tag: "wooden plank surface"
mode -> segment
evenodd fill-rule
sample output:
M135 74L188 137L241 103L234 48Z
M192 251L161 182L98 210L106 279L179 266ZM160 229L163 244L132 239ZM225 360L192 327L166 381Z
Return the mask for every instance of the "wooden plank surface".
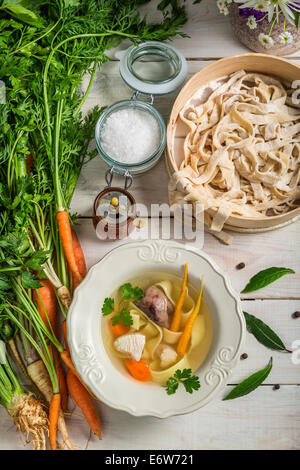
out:
M292 363L290 354L268 350L257 342L253 336L247 334L244 349L249 358L239 363L230 382L235 384L259 368L264 367L272 354L274 361L274 367L265 384L248 396L233 401L221 402L230 389L230 385L212 402L202 409L189 415L160 420L153 418L135 418L125 413L111 409L104 405L99 406L103 424L104 439L100 442L92 436L88 448L109 450L140 449L300 449L300 417L299 410L300 388L300 366ZM224 246L209 234L205 234L203 248L230 277L234 288L240 292L251 276L260 270L273 265L290 267L296 270L296 274L284 277L272 285L244 297L243 309L266 321L278 334L289 348L296 339L300 340L300 320L292 319L291 314L296 310L300 310L300 221L280 230L257 235L235 234L232 246ZM233 37L228 17L219 14L215 0L203 0L199 6L188 0L187 5L189 19L183 29L191 39L176 38L172 42L188 59L189 77L209 63L210 59L250 52ZM93 200L105 184L104 177L106 167L100 158L96 158L84 167L73 198L71 210L89 219L80 219L77 230L89 267L99 260L120 242L102 242L97 239L90 219ZM129 98L133 94L119 77L119 49L109 53L114 61L106 64L98 71L94 85L84 107L84 113L95 105L108 105L118 100ZM151 172L135 179L132 192L137 201L149 208L151 203L167 202L167 175L164 162L160 162ZM23 449L20 439L4 409L0 407L0 449ZM76 408L71 419L67 421L73 443L80 449L86 448L89 434L87 425ZM155 105L167 121L176 93L166 97L156 98ZM159 0L154 0L141 10L159 21L160 15L154 9ZM242 260L247 266L241 271L237 271L235 267ZM274 391L272 386L276 383L282 384L280 390ZM300 52L292 57L300 62ZM83 89L87 86L88 76L83 82ZM159 222L156 218L153 223L156 230ZM121 49L129 44L123 43Z
M242 45L234 36L231 27L229 17L220 14L215 0L202 0L201 4L196 4L191 0L187 0L186 5L188 16L188 20L182 30L189 35L192 40L181 38L175 38L172 42L173 45L183 52L186 58L208 58L215 58L251 52L248 48ZM155 11L155 7L160 1L156 0L149 5L141 9L158 21L161 17L159 13ZM292 57L300 57L299 51L292 55Z
M176 450L185 449L189 450L202 449L251 449L278 449L300 450L300 421L298 404L300 399L300 387L294 386L282 386L280 390L274 391L271 386L261 387L250 395L231 401L224 402L222 399L231 387L228 386L216 399L205 407L189 415L173 417L161 420L149 417L135 418L125 413L109 408L104 405L98 405L103 424L103 441L92 436L88 446L90 450L105 450L172 449ZM0 436L0 450L9 449L23 449L20 439L4 409L0 408L1 431ZM76 411L67 422L70 433L71 440L78 449L85 449L89 438L89 432L86 422ZM24 448L31 450L29 445Z
M205 234L203 248L230 277L233 286L238 293L243 289L251 277L259 271L272 266L282 266L294 269L297 273L285 276L276 282L258 291L247 294L243 294L243 298L254 298L258 299L279 298L286 299L290 298L300 299L300 274L299 270L300 260L300 221L279 230L258 234L244 234L234 233L233 243L229 246L222 245L216 238L209 234ZM88 267L94 264L113 248L127 241L101 241L96 236L91 219L80 219L79 224L76 228L87 260ZM153 235L158 237L161 220L151 219L148 223L151 227ZM243 270L236 270L236 264L243 262L247 265ZM199 249L198 243L188 243Z
M129 99L132 95L132 91L122 80L119 73L119 62L110 62L105 64L96 74L94 83L90 93L84 105L83 110L84 114L94 106L106 106L123 99ZM102 188L106 185L105 180L105 173L108 168L100 156L96 156L93 160L89 162L83 167L71 204L71 211L77 212L82 216L86 217L92 215L92 207L93 201ZM163 157L160 162L150 172L140 176L135 177L131 191L136 200L140 203L148 206L152 203L168 202L167 186L168 184L168 177ZM167 123L173 104L178 92L162 97L157 97L154 103L155 107L160 111ZM210 62L200 60L188 61L188 78L199 71ZM118 185L123 185L123 179L118 177L113 180ZM81 88L84 90L89 82L86 76ZM91 144L91 148L95 148L95 140ZM294 61L300 64L300 60Z

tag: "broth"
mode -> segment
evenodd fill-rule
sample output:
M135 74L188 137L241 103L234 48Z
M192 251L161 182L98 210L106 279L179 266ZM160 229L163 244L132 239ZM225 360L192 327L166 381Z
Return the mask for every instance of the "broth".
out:
M194 308L199 292L188 282L186 295L182 310L180 327L178 332L174 332L150 319L134 302L124 301L119 288L110 295L114 300L115 310L112 314L102 317L102 336L107 353L119 371L128 375L128 371L124 363L129 354L116 350L116 338L113 333L111 320L118 310L119 305L122 309L125 305L136 322L124 334L136 333L145 336L145 345L140 359L148 366L151 372L151 381L164 386L177 369L191 368L194 373L201 365L209 350L213 335L213 328L211 316L205 301L205 293L202 299L200 310L193 325L191 338L186 352L183 357L177 355L176 359L166 366L165 356L175 356L176 347L185 325ZM161 272L146 272L138 278L129 280L131 286L138 287L145 292L151 286L158 288L170 301L174 307L178 300L181 290L182 278L173 274Z

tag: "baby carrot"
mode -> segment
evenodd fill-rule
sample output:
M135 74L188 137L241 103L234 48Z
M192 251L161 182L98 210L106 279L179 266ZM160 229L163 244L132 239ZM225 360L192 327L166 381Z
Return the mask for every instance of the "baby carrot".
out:
M147 364L143 361L142 360L138 361L134 361L133 359L125 359L125 361L124 362L128 370L133 377L137 380L145 382L145 381L149 381L151 378L151 373L150 369Z
M58 393L54 393L50 404L49 413L49 431L50 449L52 450L56 450L56 443L57 429L59 416L60 406L60 394Z
M189 265L185 264L184 278L183 279L182 286L179 298L176 305L173 316L170 329L171 331L178 332L180 325L182 308L185 300L186 295L187 279L188 270L188 266Z
M92 431L101 439L101 425L100 420L95 407L88 392L72 371L68 369L67 377L67 381L68 389L73 399L82 411Z
M56 216L61 240L65 255L70 268L74 276L79 284L82 280L82 277L79 271L74 254L72 238L72 233L70 225L68 211L62 210L57 212Z
M188 320L185 326L182 334L179 340L177 347L177 352L180 357L184 356L189 341L192 333L192 329L196 318L198 314L200 309L203 289L203 275L201 281L201 286L199 296L196 303L195 307Z

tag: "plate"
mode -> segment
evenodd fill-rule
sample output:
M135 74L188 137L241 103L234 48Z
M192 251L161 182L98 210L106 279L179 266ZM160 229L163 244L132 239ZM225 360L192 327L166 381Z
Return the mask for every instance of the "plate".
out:
M192 412L210 402L226 385L239 359L245 331L245 323L238 296L233 290L228 278L207 254L178 242L170 241L148 240L141 242L132 242L121 245L111 251L99 262L90 269L85 279L75 291L74 298L67 318L68 341L73 362L82 379L96 397L102 402L113 408L125 411L135 416L153 416L161 418ZM107 353L102 338L101 325L102 315L101 310L105 297L109 296L116 288L131 279L136 278L147 271L158 271L178 274L182 269L185 262L189 265L189 280L194 287L200 289L201 275L204 274L204 297L211 314L213 325L213 337L210 349L204 361L196 372L200 380L201 388L192 394L186 393L183 386L173 395L168 395L165 388L153 383L144 383L136 381L116 367Z

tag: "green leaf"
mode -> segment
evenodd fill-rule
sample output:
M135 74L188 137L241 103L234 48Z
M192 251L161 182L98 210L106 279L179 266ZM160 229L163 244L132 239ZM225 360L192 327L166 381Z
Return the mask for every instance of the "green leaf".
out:
M0 364L6 364L7 360L6 355L6 346L4 342L0 340Z
M10 285L9 279L7 275L3 273L0 273L0 290L5 290L3 291L9 290L11 286Z
M286 348L282 341L274 331L266 324L261 320L250 314L246 312L243 312L245 317L248 331L253 334L258 341L265 346L271 349L276 350L286 350Z
M30 289L37 289L41 287L43 287L42 286L39 281L35 279L35 275L32 273L28 271L24 271L21 275L21 279L23 287Z
M299 26L299 22L300 14L298 12L294 11L295 25L297 29Z
M114 310L114 299L110 298L105 298L102 308L102 312L104 316L111 314Z
M47 261L48 255L50 252L39 250L41 251L34 252L26 262L24 266L33 270L38 271L39 271L43 269L43 264Z
M179 381L172 377L170 377L167 382L166 384L167 386L167 392L169 395L174 394L177 390L179 386Z
M133 324L133 320L131 315L129 311L128 310L124 308L125 309L122 309L119 315L114 316L111 320L113 325L115 326L121 322L126 328L126 326L130 326Z
M133 286L129 283L126 283L120 287L120 291L122 295L125 300L140 300L143 296L143 290L138 287L131 287Z
M292 274L296 272L291 269L280 267L272 267L261 271L251 278L249 282L246 286L240 293L247 293L255 291L260 289L272 283L283 276L287 274Z
M246 395L250 393L254 390L260 385L261 385L268 376L272 369L272 358L271 358L268 365L263 369L253 374L236 386L223 400L228 400L237 398Z
M200 382L198 376L192 376L192 369L182 369L184 370L177 369L174 374L174 376L169 378L166 384L167 387L166 390L168 394L174 394L177 390L180 383L184 384L185 391L191 394L195 391L199 390L200 386Z
M9 323L7 319L3 319L5 320L0 320L0 338L6 343L10 341L15 335L17 331L17 328L14 324L13 326Z
M8 11L12 16L21 21L25 23L35 27L40 28L44 27L44 25L42 19L34 12L26 8L25 8L20 4L7 3L1 7L0 8L1 9Z

